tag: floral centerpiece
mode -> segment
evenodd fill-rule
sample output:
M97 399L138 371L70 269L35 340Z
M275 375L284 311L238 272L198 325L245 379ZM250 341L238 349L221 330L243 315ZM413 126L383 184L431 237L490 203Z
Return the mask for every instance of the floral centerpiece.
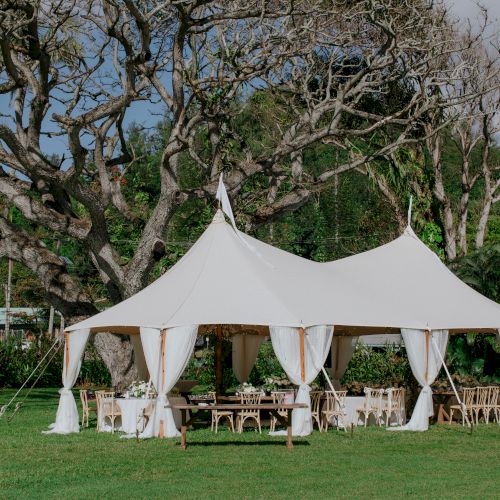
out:
M244 382L236 388L236 395L240 394L241 393L248 393L261 392L262 390L261 388L255 387L250 383Z
M266 378L264 386L265 390L270 392L273 391L288 389L292 385L290 381L285 377L272 376Z
M127 392L130 397L132 397L141 398L145 396L148 390L148 384L144 381L133 381L128 388Z

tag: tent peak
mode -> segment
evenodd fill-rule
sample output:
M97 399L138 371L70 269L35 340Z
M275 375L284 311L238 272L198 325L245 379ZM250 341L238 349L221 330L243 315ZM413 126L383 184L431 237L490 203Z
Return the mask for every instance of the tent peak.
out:
M225 221L224 215L222 210L220 209L218 209L214 216L212 220L212 223L224 223Z

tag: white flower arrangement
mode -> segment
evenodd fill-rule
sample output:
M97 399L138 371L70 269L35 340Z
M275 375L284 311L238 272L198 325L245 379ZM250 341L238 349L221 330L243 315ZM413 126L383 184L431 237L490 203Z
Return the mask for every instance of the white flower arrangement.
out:
M148 385L146 382L142 381L133 381L131 385L128 388L128 390L129 396L139 398L144 397L146 394L148 389Z
M237 394L240 393L248 393L261 392L261 389L253 386L251 383L244 382L239 386L237 388Z

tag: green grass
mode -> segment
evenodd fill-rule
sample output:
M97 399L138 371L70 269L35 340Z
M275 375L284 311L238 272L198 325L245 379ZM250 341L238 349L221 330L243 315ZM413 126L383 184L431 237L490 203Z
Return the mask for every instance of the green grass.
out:
M54 419L58 396L56 390L38 390L33 392L10 424L5 417L0 419L0 498L152 498L214 498L223 496L233 498L306 498L381 497L500 498L500 428L497 424L481 425L471 434L460 426L434 426L426 433L393 433L377 428L356 428L353 434L334 431L322 435L316 431L309 437L294 439L295 446L292 451L287 450L281 437L260 436L250 430L242 435L233 435L225 430L216 435L205 429L188 432L188 450L180 450L178 439L166 440L153 439L141 441L120 439L118 434L96 434L94 427L70 436L45 435L41 433ZM7 401L13 391L0 391L0 405Z

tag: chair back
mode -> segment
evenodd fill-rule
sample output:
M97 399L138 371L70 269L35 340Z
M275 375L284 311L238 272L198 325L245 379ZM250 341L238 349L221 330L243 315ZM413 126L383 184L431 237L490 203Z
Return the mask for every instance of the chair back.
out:
M364 389L365 395L365 409L370 410L374 410L378 413L382 413L382 402L385 389L380 389L366 388Z
M81 390L79 391L80 397L80 401L81 399L82 406L84 409L88 409L88 391L86 390Z
M476 402L475 404L481 407L485 407L488 403L488 401L490 389L489 387L477 387L476 389L477 393L476 398Z
M499 404L500 386L489 386L489 391L488 406L492 407L500 405Z
M97 411L100 416L110 415L114 416L116 412L116 407L115 392L111 391L96 391Z
M324 410L327 412L341 411L345 407L345 402L347 395L347 391L337 391L334 393L331 391L325 391L325 398L326 398ZM334 397L336 393L338 400Z
M311 410L314 415L314 413L318 414L320 409L321 399L323 395L323 391L313 391L310 393L311 401Z
M240 395L241 405L257 405L261 403L262 393L260 392L245 393L241 392ZM239 412L242 414L258 414L259 410L251 409L244 409Z
M390 409L399 410L404 408L405 396L405 388L388 388L386 391L388 397L387 406Z
M285 401L287 393L282 391L277 391L275 392L271 392L272 400L273 400L273 404L286 404Z
M462 401L466 408L470 409L473 405L475 401L476 389L477 388L464 388L463 391L463 401Z

